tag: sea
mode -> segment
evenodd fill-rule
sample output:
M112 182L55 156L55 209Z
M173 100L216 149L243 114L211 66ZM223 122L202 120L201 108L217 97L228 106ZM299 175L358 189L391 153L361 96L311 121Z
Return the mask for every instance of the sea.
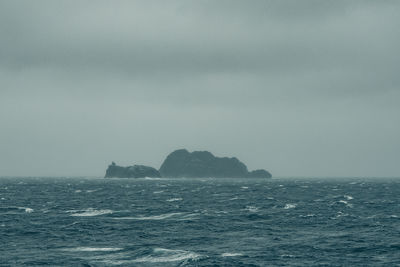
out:
M0 181L0 266L400 266L400 178L308 178L232 179L210 178L204 179L168 178L112 179L89 177L60 178L20 177L2 177Z

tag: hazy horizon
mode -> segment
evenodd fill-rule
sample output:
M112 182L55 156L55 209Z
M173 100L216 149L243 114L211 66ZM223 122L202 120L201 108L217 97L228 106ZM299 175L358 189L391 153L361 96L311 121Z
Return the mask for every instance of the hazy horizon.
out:
M398 73L400 38L400 1L291 1L287 0L273 1L94 1L0 1L0 176L102 176L111 160L120 165L143 164L159 168L166 156L175 149L206 150L217 156L237 157L251 169L265 168L275 177L304 176L317 177L400 177L400 77Z

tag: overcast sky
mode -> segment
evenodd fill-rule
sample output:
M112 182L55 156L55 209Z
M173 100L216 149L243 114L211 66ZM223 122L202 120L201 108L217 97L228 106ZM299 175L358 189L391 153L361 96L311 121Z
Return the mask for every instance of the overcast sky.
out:
M143 164L159 167L166 156L175 149L208 150L219 156L236 156L251 169L264 168L276 176L400 176L400 1L309 1L285 0L267 1L204 0L192 1L76 1L34 1L2 0L0 8L0 176L55 176L103 175L108 164L114 160L120 165Z

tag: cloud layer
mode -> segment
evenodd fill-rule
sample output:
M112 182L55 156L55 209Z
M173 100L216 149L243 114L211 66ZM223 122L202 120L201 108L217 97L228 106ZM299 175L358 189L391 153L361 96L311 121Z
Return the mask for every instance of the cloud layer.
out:
M122 164L141 163L158 167L166 154L176 148L211 150L218 155L238 156L252 168L268 168L274 175L287 176L400 176L397 160L400 156L399 89L400 81L398 73L400 37L398 33L400 4L396 1L190 1L44 1L1 1L0 6L0 119L2 126L0 136L1 160L0 175L100 175L108 162L114 160Z

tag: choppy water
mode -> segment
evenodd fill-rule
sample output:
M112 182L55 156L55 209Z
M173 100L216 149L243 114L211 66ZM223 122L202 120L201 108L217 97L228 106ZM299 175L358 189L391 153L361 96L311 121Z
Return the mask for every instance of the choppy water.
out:
M0 178L0 266L39 266L43 265L60 266L263 266L400 266L400 179L248 179L116 179L72 178Z

